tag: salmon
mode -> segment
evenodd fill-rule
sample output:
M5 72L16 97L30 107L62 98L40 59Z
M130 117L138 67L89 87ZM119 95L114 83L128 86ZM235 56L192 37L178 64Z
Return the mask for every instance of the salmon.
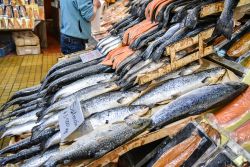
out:
M130 31L128 37L127 43L125 44L129 44L129 40L132 38L134 33L138 33L142 32L143 27L148 27L151 23L151 22L147 20L146 22L142 23L140 23L135 27L131 30Z
M155 21L157 17L157 16L163 7L164 7L168 4L172 2L172 0L167 0L169 1L166 1L160 4L156 11L155 16Z
M161 156L156 162L153 166L154 167L158 167L169 166L169 164L175 160L177 156L178 156L186 150L191 146L192 148L192 144L197 142L202 139L199 136L195 135L192 136L180 143L170 149Z
M139 27L141 28L136 31L132 33L131 34L129 37L128 44L130 45L140 36L145 32L153 28L156 28L154 27L158 24L154 23L150 23L152 24L145 25L144 27Z
M115 52L119 52L123 47L124 46L119 46L121 47L116 48L108 53L108 54L104 59L103 61L109 60L112 55L115 54L117 53Z
M150 20L150 16L149 18L150 14L149 16L150 12L150 8L154 1L150 2L147 6L145 10L145 16L147 20Z
M132 55L134 52L133 50L129 50L129 51L123 54L119 55L114 58L113 65L113 69L116 69L119 64L128 57Z
M240 118L243 115L250 110L250 101L249 103L250 95L250 88L248 88L245 92L232 101L232 102L221 109L217 112L215 114L216 121L221 125L230 123L231 122L236 119Z
M232 137L237 143L242 144L246 142L249 142L250 140L250 120L248 121L240 127L234 131L231 135Z
M250 50L250 32L248 33L246 33L240 40L233 44L229 50L227 52L228 56L233 57L239 57L244 54Z
M110 55L109 59L108 59L104 61L102 61L103 66L104 65L109 65L110 67L113 63L113 61L115 57L125 53L129 51L131 49L127 46L126 46L122 48L119 49L121 50L116 51L114 54Z
M113 50L112 54L108 54L108 56L103 60L101 64L106 65L110 65L111 67L112 63L114 57L123 53L127 51L126 50L130 49L129 48L128 46L124 46L126 47L121 47L114 50Z
M126 30L123 36L123 44L126 45L127 45L130 33L139 27L144 25L144 24L148 23L148 20L143 20L143 21L138 24L137 24L130 28Z
M156 0L158 1L154 1L156 2L152 4L150 10L150 15L149 16L152 21L154 12L155 11L156 11L159 5L160 5L165 2L171 2L171 0Z
M196 141L191 144L188 148L172 161L168 164L164 165L167 167L177 167L182 165L192 154L197 148L202 139L199 136Z

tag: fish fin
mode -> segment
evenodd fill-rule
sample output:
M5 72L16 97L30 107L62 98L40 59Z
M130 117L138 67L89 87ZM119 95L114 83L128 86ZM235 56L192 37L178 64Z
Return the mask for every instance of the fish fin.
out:
M122 97L116 101L120 104L122 104L123 103L126 98L127 97Z
M218 79L211 77L207 77L200 82L204 83L215 84L218 80Z
M44 130L40 128L42 127L39 125L34 127L33 127L32 131L31 140L33 140L37 138L37 136L41 135L39 134Z
M169 99L161 102L155 103L158 105L164 105L169 103L173 100Z

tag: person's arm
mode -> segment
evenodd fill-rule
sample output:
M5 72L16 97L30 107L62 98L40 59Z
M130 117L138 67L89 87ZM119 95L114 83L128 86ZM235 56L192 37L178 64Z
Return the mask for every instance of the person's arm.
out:
M100 8L101 4L100 4L99 0L94 0L92 4L92 0L77 0L78 8L80 11L83 18L88 21L92 21L94 19L98 8Z

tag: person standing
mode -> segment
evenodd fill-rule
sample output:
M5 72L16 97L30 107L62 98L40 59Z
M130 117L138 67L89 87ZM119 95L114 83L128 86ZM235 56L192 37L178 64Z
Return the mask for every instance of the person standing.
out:
M78 51L85 50L86 44L91 36L91 22L94 18L96 14L97 9L99 9L101 5L100 1L98 0L60 0L61 14L61 52L64 54L70 54Z

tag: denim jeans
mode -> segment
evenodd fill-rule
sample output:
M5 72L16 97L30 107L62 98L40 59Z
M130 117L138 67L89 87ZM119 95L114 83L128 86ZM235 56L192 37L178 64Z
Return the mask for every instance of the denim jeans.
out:
M61 51L64 55L69 54L83 50L85 50L85 45L88 41L88 40L72 37L61 33Z

